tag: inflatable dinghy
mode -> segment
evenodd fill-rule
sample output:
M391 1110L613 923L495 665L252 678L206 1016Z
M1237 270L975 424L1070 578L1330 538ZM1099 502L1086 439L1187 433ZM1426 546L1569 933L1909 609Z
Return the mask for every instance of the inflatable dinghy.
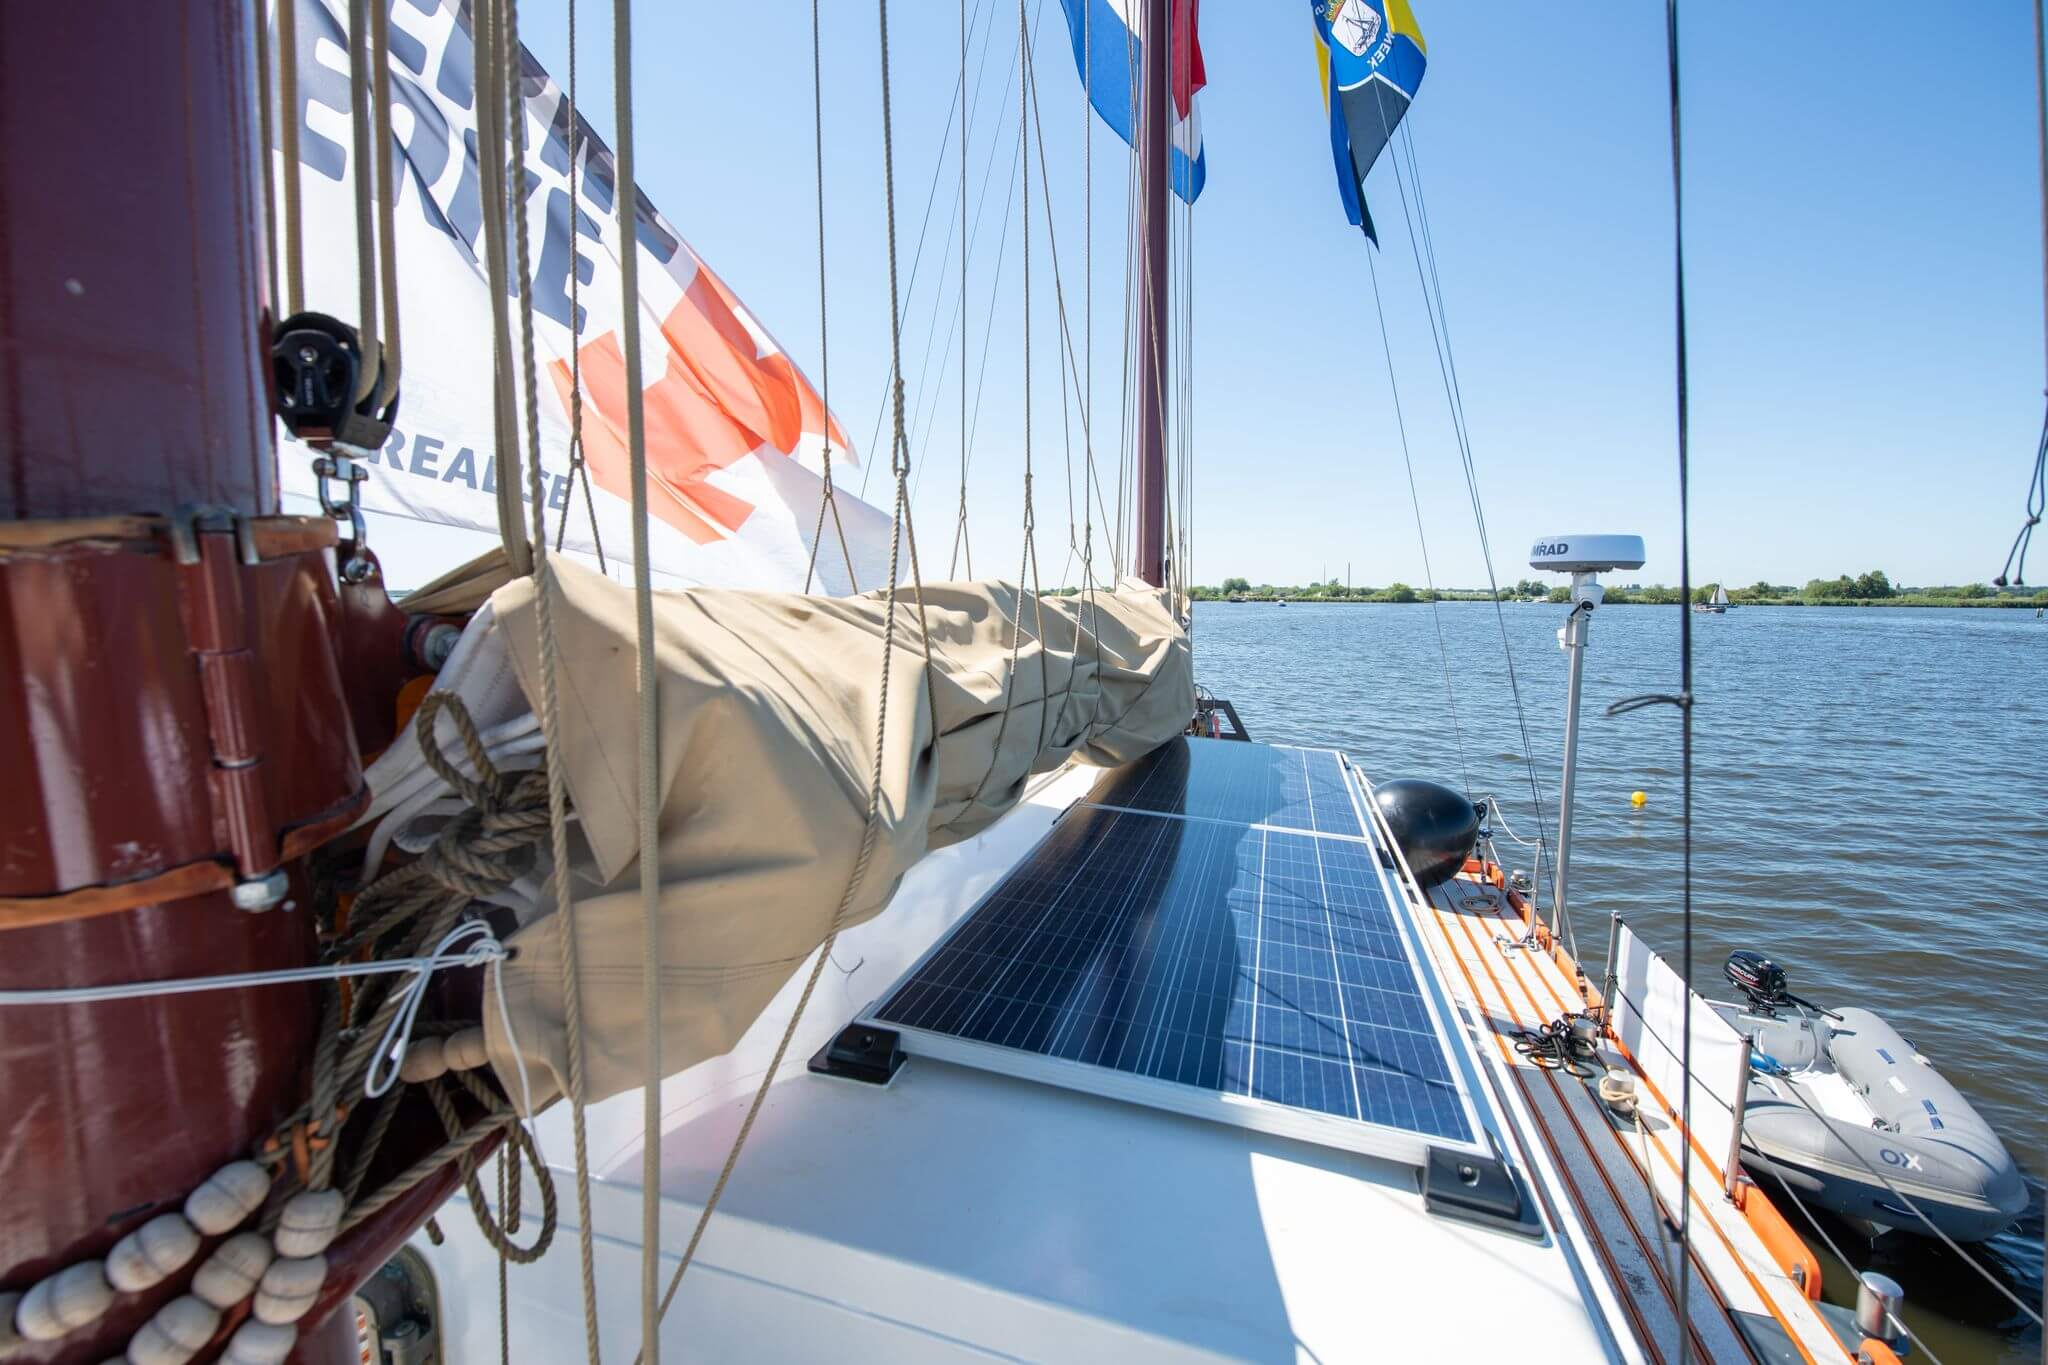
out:
M1770 1172L1806 1200L1853 1220L1930 1237L1929 1223L1957 1242L1981 1241L2007 1228L2027 1206L2027 1191L2010 1153L1988 1124L1913 1044L1867 1009L1822 1010L1788 993L1782 969L1756 953L1733 953L1724 971L1746 994L1746 1003L1713 1005L1752 1041L1752 1069L1743 1122L1743 1164Z

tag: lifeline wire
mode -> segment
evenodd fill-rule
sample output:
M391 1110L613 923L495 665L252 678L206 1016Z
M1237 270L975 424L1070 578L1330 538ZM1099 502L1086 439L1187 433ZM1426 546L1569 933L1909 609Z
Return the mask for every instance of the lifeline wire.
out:
M0 991L0 1006L62 1006L241 989L270 985L306 983L404 973L425 975L447 967L476 966L504 959L505 949L484 925L485 938L457 953L439 950L428 956L361 962L345 962L300 968L76 987Z

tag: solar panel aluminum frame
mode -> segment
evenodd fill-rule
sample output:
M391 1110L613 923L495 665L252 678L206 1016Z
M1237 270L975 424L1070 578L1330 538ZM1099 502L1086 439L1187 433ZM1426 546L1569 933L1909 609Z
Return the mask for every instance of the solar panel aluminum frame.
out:
M1409 963L1424 986L1419 992L1436 1040L1452 1070L1452 1081L1471 1140L1463 1140L1309 1110L947 1034L878 1018L876 1013L959 934L1006 884L1016 869L1027 865L1076 811L1109 810L1139 818L1207 821L1204 817L1096 806L1080 798L1063 810L1044 834L894 981L861 1011L854 1023L895 1032L904 1053L1249 1130L1424 1169L1432 1148L1490 1158L1498 1157L1469 1086L1469 1068L1458 1064L1463 1035L1449 1029L1438 1005L1438 994L1424 979L1434 961L1421 954L1404 899L1389 885L1378 857L1372 859ZM1279 832L1377 846L1382 836L1362 805L1350 764L1341 753L1334 752L1365 838L1275 827Z

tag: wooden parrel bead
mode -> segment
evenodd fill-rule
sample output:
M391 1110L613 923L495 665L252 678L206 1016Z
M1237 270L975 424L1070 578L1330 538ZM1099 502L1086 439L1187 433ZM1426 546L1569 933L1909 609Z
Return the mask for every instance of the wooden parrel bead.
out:
M232 1237L220 1245L195 1273L192 1283L193 1293L218 1308L226 1309L240 1303L255 1291L263 1275L275 1257L270 1240L257 1232L245 1232Z
M96 1260L73 1264L30 1287L15 1310L15 1325L21 1336L31 1341L52 1341L97 1320L109 1306L115 1294L105 1275L103 1262Z
M230 1340L222 1359L224 1365L282 1365L296 1343L296 1330L295 1326L272 1324L252 1319L243 1323Z
M346 1197L338 1189L304 1190L292 1195L284 1205L273 1239L279 1256L302 1258L321 1254L334 1239L346 1206Z
M238 1161L221 1167L191 1194L184 1205L184 1215L202 1235L213 1236L229 1232L260 1207L268 1194L271 1181L263 1167L252 1161Z
M180 1212L161 1215L143 1224L119 1240L106 1257L106 1277L116 1290L126 1293L141 1292L157 1285L185 1266L197 1253L201 1239L197 1230Z
M259 1283L253 1308L257 1321L274 1325L294 1324L310 1310L325 1280L327 1265L323 1255L300 1258L279 1258L267 1269Z
M438 1036L412 1038L400 1068L400 1079L407 1083L419 1083L437 1078L446 1073L449 1067L444 1054L444 1039Z
M210 1341L219 1326L220 1310L190 1294L177 1297L166 1304L131 1338L127 1354L130 1365L185 1365Z
M449 1069L459 1071L475 1070L487 1064L488 1056L484 1030L480 1026L462 1029L444 1039L443 1054Z

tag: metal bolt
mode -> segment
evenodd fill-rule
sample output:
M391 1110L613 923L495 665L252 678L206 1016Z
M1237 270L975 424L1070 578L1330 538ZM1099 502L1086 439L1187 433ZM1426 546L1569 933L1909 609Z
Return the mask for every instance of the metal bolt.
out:
M231 902L240 910L253 913L268 910L283 900L289 889L289 876L283 869L278 869L267 876L238 883L230 889Z
M308 346L300 348L299 357L303 363L312 364L318 357L318 353L314 348Z

